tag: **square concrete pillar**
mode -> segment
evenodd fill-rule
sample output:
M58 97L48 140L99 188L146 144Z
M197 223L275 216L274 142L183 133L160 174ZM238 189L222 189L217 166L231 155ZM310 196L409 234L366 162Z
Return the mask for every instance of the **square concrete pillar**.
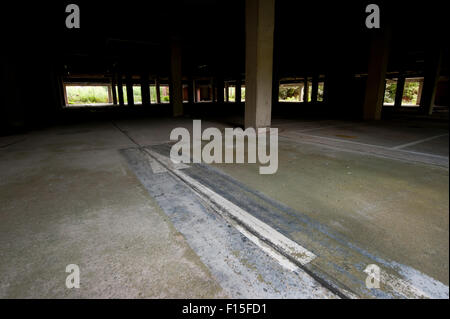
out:
M313 74L312 80L311 97L311 102L315 103L317 102L318 88L318 77L316 73L314 76Z
M155 82L156 98L156 103L159 104L161 103L160 85L159 77L160 76L156 76Z
M133 106L134 104L133 84L133 79L130 73L127 73L126 78L126 83L127 101L127 105L129 106Z
M272 92L273 52L274 14L275 9L274 4L275 0L246 0L246 76L245 127L252 127L256 128L269 127L271 124Z
M114 73L112 73L111 78L111 87L112 93L113 105L117 105L118 101L117 101L116 84L116 74Z
M218 76L216 79L217 95L217 103L224 103L224 81L222 76Z
M422 78L420 81L419 79L419 86L417 96L416 106L417 105L421 106L420 105L421 98L422 96L423 86L423 82L424 82Z
M69 104L67 94L66 86L67 85L63 84L63 92L64 102L64 106L68 106Z
M368 73L364 103L363 108L363 118L366 120L380 120L383 103L385 87L385 78L387 68L389 49L388 51L389 36L389 32L385 30L377 32L373 35L373 39L371 45L369 58Z
M324 82L323 87L323 103L328 103L328 95L329 83L327 75L323 81Z
M147 72L142 72L140 76L141 93L142 99L142 105L150 105L150 94L149 77Z
M442 62L442 50L434 48L431 48L427 50L425 58L425 68L424 81L421 92L420 103L420 108L422 113L430 115L433 113L434 100L436 93L437 84L439 79L441 66Z
M106 88L108 88L108 103L110 103L114 104L114 102L112 96L112 85L110 85Z
M242 98L242 89L241 79L239 76L236 81L235 90L235 103L240 103Z
M189 104L193 104L194 102L194 79L193 81L192 76L189 76L188 81L188 102Z
M215 85L216 79L214 78L215 77L211 78L210 84L211 88L211 92L210 97L211 95L211 101L214 103L216 100L216 83Z
M304 84L303 97L303 101L304 103L308 103L309 88L308 85L308 79L309 78L305 77Z
M124 102L123 87L123 80L122 73L119 72L117 76L117 80L118 94L119 105L122 106L124 106Z
M394 107L398 108L401 107L403 97L405 82L405 77L403 73L400 73L397 82L396 94L395 96Z
M229 88L228 81L225 85L225 102L229 102Z
M182 85L182 78L181 55L181 49L179 41L176 39L172 39L171 48L171 58L170 89L169 93L172 106L173 110L173 116L179 116L183 115L183 108Z

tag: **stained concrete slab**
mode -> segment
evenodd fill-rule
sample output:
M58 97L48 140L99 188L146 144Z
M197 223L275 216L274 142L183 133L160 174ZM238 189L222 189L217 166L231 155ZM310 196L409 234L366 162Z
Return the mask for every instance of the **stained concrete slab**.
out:
M80 124L56 127L17 136L0 137L0 200L1 204L0 243L0 297L220 297L234 295L222 287L221 279L211 270L212 266L190 247L161 206L157 195L151 195L130 169L118 150L136 147L129 137L141 145L153 145L167 142L172 128L179 126L192 128L192 119L144 119ZM279 220L278 228L282 231L287 222L291 227L302 224L297 221L304 217L346 239L349 246L359 247L384 260L392 261L407 278L416 276L412 269L448 285L448 184L448 169L417 162L413 163L299 142L282 140L280 146L278 174L267 176L259 175L257 165L234 164L214 165L249 189L302 214ZM316 121L278 120L273 123L283 132L305 132L319 137L323 134L346 141L355 132L362 143L390 148L449 131L444 124L401 122L360 123L328 120ZM69 291L64 286L66 264L79 261L85 290ZM416 144L413 149L444 156L448 151L439 139ZM289 231L290 236L305 245L317 238L302 231ZM313 249L319 255L332 255L335 246L320 245ZM230 124L211 121L206 126L226 127ZM253 265L259 269L265 269L255 258ZM263 272L271 280L276 280L272 272ZM336 127L344 127L341 133L336 135ZM250 249L257 256L260 252Z
M173 128L178 127L184 127L192 134L192 120L185 118L154 118L152 119L143 119L121 120L117 120L113 122L139 145L152 145L170 141L170 133ZM202 121L202 128L204 129L208 127L215 127L222 129L226 127L226 124L214 121Z
M449 181L448 170L441 168L415 163L407 163L390 159L374 157L369 154L358 154L312 145L283 140L279 142L279 169L275 175L259 175L257 166L246 164L237 165L217 164L213 165L243 184L304 214L313 220L348 238L348 242L359 246L383 258L396 261L414 268L448 285L449 209L448 185ZM296 238L300 241L303 233L299 231Z
M231 176L204 164L188 164L183 170L183 174L192 178L197 182L213 191L299 244L304 248L314 253L317 257L302 267L307 270L327 286L340 288L357 296L365 298L415 298L419 297L438 298L448 298L448 286L434 279L428 275L404 263L405 259L396 254L389 255L384 252L384 246L381 250L373 249L375 245L359 245L354 236L350 239L349 232L356 233L360 231L367 236L372 236L374 231L372 224L363 229L344 232L340 229L336 229L335 224L325 224L315 216L291 208L257 191L252 187L248 187ZM364 271L366 267L375 263L381 268L387 279L379 289L367 289L365 282L367 275ZM150 147L164 156L169 156L170 145L166 144ZM284 154L288 143L283 142L280 151ZM146 187L151 190L155 182L147 182ZM271 184L272 188L280 188L276 181ZM208 226L202 233L206 233L214 227ZM253 168L257 173L257 167L253 165L242 165ZM144 169L139 169L139 176L144 175ZM239 251L247 251L246 247L240 247ZM427 260L428 264L432 264L433 260ZM195 227L191 225L188 229L190 230ZM402 249L398 246L393 249Z
M392 148L376 145L367 144L339 139L317 136L305 133L301 133L294 131L289 132L284 132L279 135L281 139L285 139L289 140L293 143L314 145L329 148L335 150L358 154L365 156L369 155L377 157L391 159L401 161L408 163L416 163L432 165L448 169L449 166L448 157L434 154L411 151L401 148Z
M288 131L307 132L312 135L316 136L332 138L349 141L387 147L393 147L439 135L448 134L448 124L440 122L436 123L403 121L398 120L377 122L345 121L335 121L331 120L315 121L299 121L296 123L284 123L284 121L275 121L274 127L278 127L283 131Z
M25 135L26 140L0 150L0 298L215 298L228 296L157 204L130 170L116 148L128 147L133 144L109 123L90 124L49 129ZM77 289L66 289L65 282L67 274L65 270L68 264L78 264L81 272L81 287Z
M295 272L284 267L268 255L219 215L212 210L185 184L167 172L154 172L144 151L140 148L129 148L122 151L130 166L146 188L151 196L155 199L200 258L208 267L223 288L234 298L337 298L334 294L300 269ZM193 169L189 166L186 171ZM155 150L161 150L155 146ZM163 150L168 151L166 146Z

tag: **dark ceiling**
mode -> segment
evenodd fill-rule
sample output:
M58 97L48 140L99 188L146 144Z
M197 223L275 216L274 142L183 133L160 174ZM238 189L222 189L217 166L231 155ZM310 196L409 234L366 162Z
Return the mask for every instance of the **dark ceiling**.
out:
M139 1L75 1L15 3L5 9L2 24L5 46L2 53L17 59L30 60L40 64L51 64L62 71L65 65L73 73L108 74L114 65L138 73L143 70L164 75L169 71L170 43L172 38L180 39L182 46L182 66L185 74L212 74L223 73L226 77L245 73L245 1L231 0ZM365 7L370 1L280 1L276 1L276 14L274 64L280 76L299 75L315 72L327 72L333 69L344 69L348 72L365 72L367 65L367 54L373 30L365 28ZM377 1L381 8L381 19L383 28L389 25L392 32L390 69L409 68L420 70L425 50L431 46L447 45L444 31L445 17L441 2L428 1L424 2L404 1L383 2ZM65 29L65 6L70 3L78 3L81 13L81 29Z

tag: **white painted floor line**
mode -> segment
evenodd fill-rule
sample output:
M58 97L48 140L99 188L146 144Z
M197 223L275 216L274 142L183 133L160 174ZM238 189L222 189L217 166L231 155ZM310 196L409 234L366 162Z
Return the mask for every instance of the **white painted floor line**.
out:
M168 172L178 177L186 183L203 199L217 207L220 214L241 233L285 268L292 271L298 271L301 269L295 263L285 256L289 256L302 265L306 265L317 257L316 255L285 236L247 212L178 169L166 165L170 159L145 147L145 152L152 158L167 168ZM442 284L446 292L439 291L437 296L431 296L415 286L411 283L381 270L381 281L382 285L389 286L390 290L397 294L406 298L439 298L443 296L448 298L448 286ZM357 298L359 297L349 292L342 293L350 298ZM182 168L189 167L185 164Z
M302 265L305 265L314 259L316 255L306 249L277 231L271 227L250 214L239 207L200 183L186 174L177 169L172 169L170 171L191 186L197 193L211 202L222 211L241 224L247 229L249 233L257 234L262 241L268 242L286 255L294 259ZM150 155L159 160L163 156L151 150L145 149Z
M434 136L427 138L422 139L412 142L400 145L391 148L394 149L400 149L411 146L425 142L430 141L437 138L449 135L448 133L444 134Z
M291 271L300 271L299 267L292 262L284 256L280 254L271 247L264 242L259 239L259 238L248 231L243 227L235 223L234 227L251 241L255 244L262 250L274 259L281 265L287 269Z
M407 150L401 149L397 150L399 151L415 155L426 156L435 158L440 159L447 160L448 162L449 157L447 156L438 155L434 154L420 152Z
M327 129L331 128L344 127L351 126L348 124L338 124L336 125L331 125L319 127L316 127L307 129L293 130L293 132L297 132L300 133L312 131Z
M352 144L364 146L371 147L386 149L391 149L388 147L378 145L370 144L359 142L352 141L334 138L327 137L309 134L306 134L293 131L292 133L296 134L296 135L309 137L322 139L331 141L335 142L339 142Z
M148 159L149 162L152 170L154 174L163 173L163 172L167 172L167 169L149 155L147 153L145 154Z
M288 133L293 133L299 137L303 136L305 137L321 139L335 142L352 144L357 145L368 147L375 149L379 149L391 151L395 150L400 152L419 155L446 160L448 160L448 157L444 156L427 153L406 150L400 149L395 149L391 147L388 147L377 145L345 140L332 138L328 137L319 136L310 134L306 134L293 131ZM288 138L293 138L282 134L279 135L284 136Z
M145 148L150 154L151 156L157 160L162 164L168 168L174 170L178 170L188 168L189 166L185 164L181 163L175 163L171 161L171 159L156 152L149 150L151 149Z

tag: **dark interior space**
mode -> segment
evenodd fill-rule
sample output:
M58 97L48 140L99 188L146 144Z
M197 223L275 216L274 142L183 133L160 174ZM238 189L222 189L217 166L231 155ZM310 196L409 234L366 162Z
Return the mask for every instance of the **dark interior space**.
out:
M7 11L19 13L7 15L3 20L4 40L5 45L2 51L2 91L2 133L33 128L76 117L81 119L94 115L109 116L119 112L120 116L138 113L147 116L172 114L171 105L158 103L150 105L149 97L145 95L140 108L133 107L133 101L123 108L117 95L109 107L91 106L68 109L64 97L64 83L103 83L126 88L128 83L137 86L161 82L170 86L171 47L175 42L180 48L182 83L186 87L183 108L184 116L225 115L244 116L244 103L224 103L225 97L220 91L229 83L245 84L245 3L241 1L165 1L145 5L137 1L126 5L104 1L95 2L81 1L83 27L79 29L67 29L64 24L66 3L14 5ZM437 56L441 56L439 74L437 111L448 106L448 48L444 30L445 14L432 2L381 2L381 30L362 28L365 16L360 14L367 4L363 1L351 1L343 3L288 2L278 1L275 8L272 116L323 116L334 118L362 119L371 41L382 32L389 32L386 44L389 56L386 79L407 75L413 77L434 77L434 72L427 69L435 67ZM308 80L315 83L319 77L323 78L323 99L319 103L315 98L305 103L283 103L278 100L278 86L280 82L302 83ZM426 95L420 108L383 107L383 117L406 113L430 114ZM197 80L210 86L209 103L198 103L193 82Z
M449 297L449 69L448 12L444 1L372 1L194 0L136 1L77 0L71 1L17 1L2 4L0 64L0 298L287 298L445 298ZM82 287L69 287L66 279L71 264L80 266ZM371 269L379 269L381 287L367 284ZM206 152L216 140L219 146Z

